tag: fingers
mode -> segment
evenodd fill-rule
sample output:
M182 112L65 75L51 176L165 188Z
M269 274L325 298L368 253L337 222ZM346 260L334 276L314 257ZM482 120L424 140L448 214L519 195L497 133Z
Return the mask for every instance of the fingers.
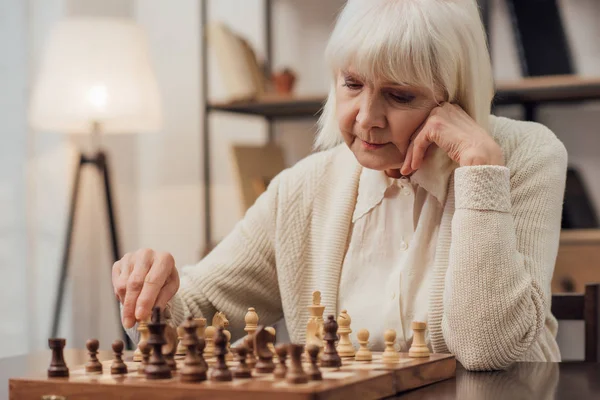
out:
M168 301L174 296L177 291L179 287L179 279L178 274L175 268L172 273L158 295L156 301L154 305L164 309Z
M123 258L114 264L112 273L113 281L113 288L117 297L122 304L125 298L126 288L127 283L132 267L132 253L127 253Z
M148 249L137 251L134 258L134 265L128 278L126 285L126 291L123 303L123 307L122 314L124 327L129 328L135 324L135 308L138 297L144 285L144 281L148 273L153 262L154 252Z
M405 176L406 176L410 175L413 171L411 167L412 158L413 146L413 142L411 141L407 150L407 152L404 161L400 170L400 173Z
M143 286L137 300L135 308L135 319L142 320L148 317L152 309L156 303L160 292L166 284L168 279L173 273L177 274L174 263L173 257L167 253L155 255L154 261L148 273L145 278ZM179 283L178 278L175 281L178 289ZM173 289L170 285L168 290Z

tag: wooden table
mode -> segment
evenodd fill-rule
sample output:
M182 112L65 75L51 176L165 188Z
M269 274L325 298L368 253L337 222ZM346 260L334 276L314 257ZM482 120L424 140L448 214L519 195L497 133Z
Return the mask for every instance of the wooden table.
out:
M465 400L492 399L556 399L583 400L600 398L600 364L574 363L517 363L507 371L484 373L476 373L468 372L459 367L456 378L438 383L397 396L398 399L460 399ZM8 381L10 377L19 377L47 370L50 359L50 351L27 355L0 359L0 379L4 388L0 395L0 399L8 399ZM68 365L79 365L86 363L87 355L85 350L66 349L65 358ZM111 353L102 352L98 355L101 360L110 359Z

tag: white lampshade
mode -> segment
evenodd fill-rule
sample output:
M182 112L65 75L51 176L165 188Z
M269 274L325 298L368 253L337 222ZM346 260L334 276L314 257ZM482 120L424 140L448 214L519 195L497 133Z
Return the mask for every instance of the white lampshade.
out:
M150 60L144 31L132 21L123 19L103 18L69 18L58 24L53 31L43 54L38 77L33 91L29 118L33 129L69 133L89 133L94 122L99 122L103 133L131 133L156 131L161 128L162 120L159 89Z

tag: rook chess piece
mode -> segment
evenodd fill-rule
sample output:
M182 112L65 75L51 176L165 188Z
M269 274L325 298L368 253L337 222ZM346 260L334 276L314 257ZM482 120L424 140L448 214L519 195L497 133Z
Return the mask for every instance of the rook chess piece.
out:
M69 370L65 362L63 354L63 350L67 341L63 338L48 338L49 347L52 351L51 363L47 371L48 377L69 377Z
M248 351L248 348L243 344L239 344L235 349L236 359L238 363L237 367L234 368L233 373L233 377L238 378L252 378L251 370L246 363L246 359Z
M337 351L339 356L343 358L348 357L355 357L355 350L350 339L349 335L352 331L350 328L351 323L351 319L346 310L342 310L339 316L337 321L339 326L338 333L340 337L337 347Z
M216 328L212 326L208 326L205 330L205 336L206 348L205 346L204 354L205 358L210 358L214 356L215 354L215 348L214 341L216 330Z
M368 347L369 331L365 329L362 329L357 332L357 338L360 346L358 350L355 355L355 361L372 361L372 353Z
M254 341L253 334L251 335L247 335L244 339L244 343L248 349L247 360L247 364L249 368L254 369L257 363L257 361L255 356L254 345Z
M148 325L148 327L150 334L147 344L152 347L152 353L145 370L147 379L153 380L160 379L167 379L172 378L171 369L167 364L164 356L162 352L162 347L166 342L164 335L166 324L161 319L160 308L154 306L151 321Z
M217 358L216 364L212 371L210 379L213 381L232 381L232 374L227 365L225 361L227 340L225 335L223 327L219 327L216 333L214 341L215 351L215 355Z
M276 365L274 372L274 377L277 379L282 379L286 377L287 369L286 363L287 353L287 345L283 344L279 344L279 345L275 347L275 351L278 357L278 362Z
M395 350L394 346L396 338L396 330L389 329L384 332L384 339L386 347L382 355L382 361L385 363L394 363L399 362L400 358L399 353Z
M139 364L138 369L138 373L141 374L145 374L145 369L149 362L150 357L150 353L152 349L148 343L146 342L142 342L138 346L142 354L142 360Z
M254 334L254 348L256 353L258 357L258 361L255 368L257 372L262 373L272 373L275 368L273 361L273 354L269 348L267 344L274 342L274 337L264 326L260 326Z
M411 324L411 327L413 331L413 339L412 344L409 350L409 357L418 358L425 357L429 357L430 351L426 344L425 339L425 335L426 323L424 322L413 321Z
M286 377L286 381L291 384L300 384L308 382L308 376L303 370L301 357L304 350L304 346L299 344L288 344L288 353L291 359L291 363L290 367L287 372Z
M190 315L181 327L184 331L182 339L179 343L186 347L186 356L183 367L181 371L181 382L197 382L207 380L207 371L200 358L197 347L200 339L197 336L197 327L192 317Z
M112 348L114 353L114 357L113 362L111 366L111 375L122 375L128 373L127 367L122 358L124 346L123 340L115 340L112 345Z
M339 356L335 347L335 342L337 339L337 333L338 325L333 315L329 315L326 322L324 324L324 334L323 338L325 342L325 348L323 353L321 357L321 367L338 368L342 366L341 359Z
M323 380L321 372L318 367L318 356L320 351L319 347L313 344L307 347L307 352L310 359L310 363L307 374L310 380Z
M89 359L85 366L86 373L102 373L103 368L97 357L98 350L99 346L99 341L96 339L89 339L86 343L86 347L88 351L89 355Z

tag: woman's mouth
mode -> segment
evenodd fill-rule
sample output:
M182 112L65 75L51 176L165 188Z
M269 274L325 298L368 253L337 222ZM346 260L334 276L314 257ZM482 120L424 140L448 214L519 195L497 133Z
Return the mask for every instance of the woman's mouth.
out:
M369 150L376 150L381 148L385 146L385 143L370 143L365 141L361 139L359 139L362 144L363 147Z

